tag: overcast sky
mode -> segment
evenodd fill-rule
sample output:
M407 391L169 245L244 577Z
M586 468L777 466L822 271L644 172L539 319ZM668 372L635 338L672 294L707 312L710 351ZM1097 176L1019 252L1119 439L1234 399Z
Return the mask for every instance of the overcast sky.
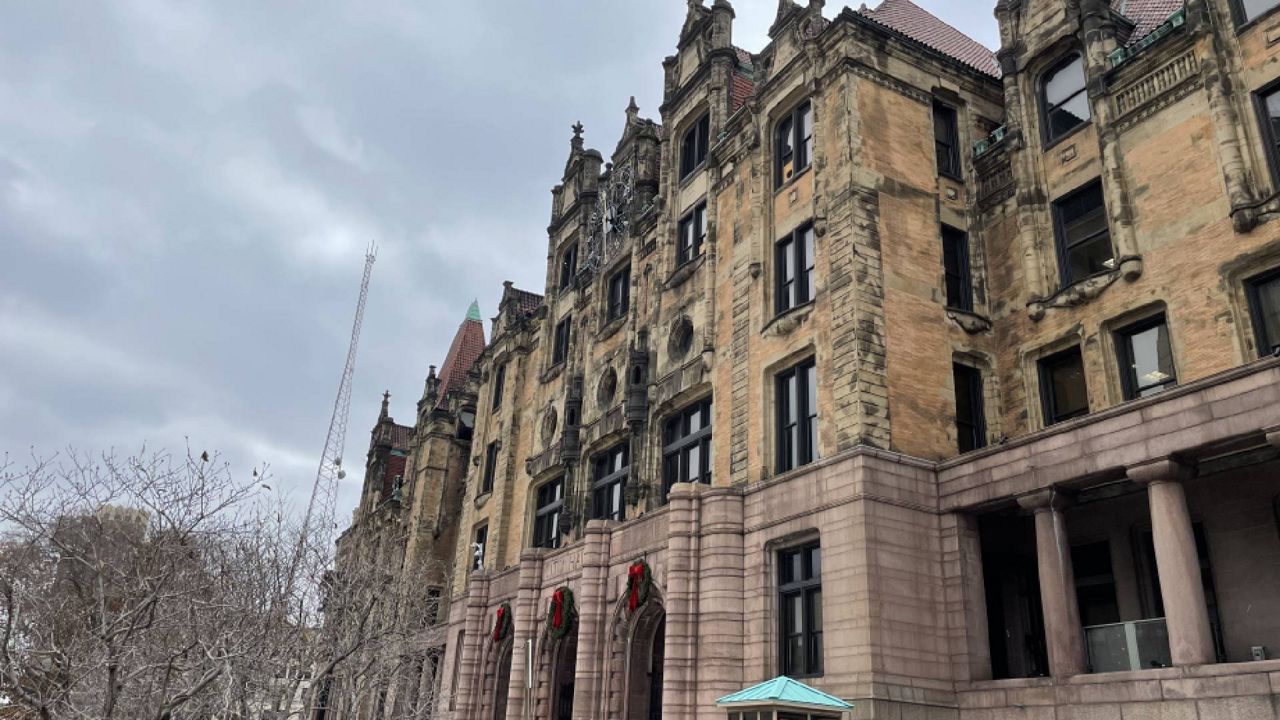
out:
M238 473L269 463L277 484L304 499L315 474L345 354L366 243L379 242L354 387L347 465L361 466L383 389L392 391L392 415L410 425L429 364L439 364L472 298L492 317L504 279L542 293L551 187L560 179L573 121L585 123L587 145L609 152L617 141L629 96L635 95L643 116L657 118L664 56L672 53L685 12L685 0L547 0L302 2L7 0L0 6L0 451L17 463L63 450L136 452L140 447L220 451ZM917 0L990 47L998 43L990 1ZM777 8L775 0L736 0L735 43L758 52ZM339 524L349 518L363 473L352 472L339 495Z

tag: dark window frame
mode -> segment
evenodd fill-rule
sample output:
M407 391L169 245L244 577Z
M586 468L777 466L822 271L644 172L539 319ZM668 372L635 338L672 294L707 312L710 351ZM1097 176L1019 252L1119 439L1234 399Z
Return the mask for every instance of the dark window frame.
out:
M1265 9L1253 17L1248 17L1245 9L1241 0L1229 0L1229 4L1233 22L1239 32L1251 27L1276 13L1280 10L1280 2L1277 2L1270 7Z
M575 241L567 246L560 256L560 266L559 289L564 290L572 285L577 272L578 262L578 243Z
M822 676L824 672L824 656L821 602L822 597L821 550L820 542L814 541L798 546L781 549L776 553L778 565L777 579L778 621L778 668L780 674L793 678L809 678ZM791 598L801 597L801 629L799 635L803 657L798 659L792 657L788 649L790 639L798 635L789 629ZM793 559L800 559L801 578L795 578Z
M817 443L818 417L816 395L810 398L811 390L817 390L815 357L809 357L775 375L775 428L776 472L783 473L810 464L819 458ZM797 396L794 403L796 417L791 417L790 410L792 399L788 384L794 380Z
M1255 111L1264 145L1264 155L1271 177L1273 189L1280 189L1280 135L1276 131L1271 121L1269 112L1267 108L1267 99L1274 95L1280 96L1280 79L1264 86L1252 94ZM1280 9L1280 1L1276 6L1269 12Z
M505 386L505 377L507 364L504 362L497 367L494 373L494 380L492 386L492 398L491 409L495 410L500 408L502 403Z
M813 302L816 289L814 278L815 270L816 240L812 223L806 223L776 241L774 254L775 298L775 314L779 315L790 310ZM790 260L791 275L787 276L784 272Z
M482 494L490 493L493 491L496 474L496 469L498 453L500 448L499 442L495 441L488 444L486 448L485 461L480 492Z
M956 425L959 453L964 453L983 448L987 445L985 409L985 398L983 373L981 369L964 363L953 362L953 380L956 397ZM968 413L963 413L961 390L968 395L969 404Z
M1073 345L1040 358L1037 363L1044 426L1046 427L1089 414L1089 399L1088 383L1084 367L1083 348L1079 345ZM1059 414L1054 397L1051 380L1053 369L1072 356L1078 357L1081 368L1081 379L1084 384L1085 408L1063 414Z
M680 148L680 177L681 181L690 177L705 166L709 151L710 113L706 112L682 136Z
M957 181L963 181L963 170L960 150L959 129L959 108L935 100L932 105L933 124L938 175ZM939 138L940 130L945 131L945 137Z
M622 442L594 456L592 460L591 519L626 520L626 506L625 491L630 472L630 443ZM619 504L615 509L612 505L613 493L615 487L619 488ZM615 461L621 455L622 463L619 469L614 469Z
M473 530L472 537L473 542L470 548L471 556L470 566L471 570L482 570L488 548L488 522L476 526ZM475 545L481 545L480 550L479 557L476 557L475 550Z
M711 446L713 429L712 398L708 397L686 406L666 419L663 424L663 501L677 482L699 482L710 485L712 474ZM698 466L696 475L689 469L691 450L698 449ZM696 413L703 420L698 430L691 430L691 419Z
M944 288L946 299L946 306L968 312L973 311L972 271L970 261L969 237L966 231L942 223L940 233L942 242L944 279Z
M607 282L606 318L608 322L624 317L629 310L630 288L630 264L628 263L610 276Z
M1167 381L1142 385L1136 376L1133 367L1134 362L1132 340L1135 335L1160 326L1165 326L1165 336L1169 343L1168 351L1172 362L1172 345L1165 313L1161 312L1142 319L1115 330L1113 336L1119 367L1122 392L1125 401L1148 397L1141 394L1153 388L1167 389L1177 384L1176 362L1173 373Z
M1254 334L1255 348L1260 358L1275 354L1280 348L1280 337L1269 337L1264 323L1262 301L1261 294L1259 290L1260 286L1274 282L1280 282L1280 265L1244 280L1244 286L1247 304L1250 316L1250 323Z
M1087 66L1082 52L1074 51L1065 55L1040 74L1037 83L1037 94L1042 143L1046 150L1092 122L1092 108L1089 104ZM1079 59L1082 81L1080 89L1051 107L1047 97L1047 88L1049 81ZM1053 132L1050 120L1051 112L1060 108L1081 95L1085 95L1090 116L1070 128L1057 133Z
M777 122L774 129L774 168L775 188L780 189L802 174L812 164L813 138L812 134L813 118L813 110L811 101L807 99L799 103ZM783 177L787 159L791 160L791 176ZM806 118L808 119L809 135L804 135ZM784 148L790 147L790 152L784 154ZM788 144L784 144L783 139L788 140Z
M1070 258L1073 250L1102 239L1108 244L1113 262L1117 260L1110 225L1101 177L1063 195L1052 202L1051 207L1054 226L1055 249L1058 263L1060 286L1066 287L1109 270L1100 271L1080 277L1073 277L1070 266ZM1073 228L1086 223L1093 215L1077 217L1068 224L1064 217L1067 204L1097 189L1099 201L1098 210L1092 211L1100 214L1104 222L1101 229L1084 238L1069 242L1066 234Z
M560 545L560 535L559 524L564 505L564 494L565 476L561 475L538 486L535 492L535 507L533 529L532 546L547 549L558 549ZM558 488L558 498L553 488Z
M706 219L706 212L707 202L703 200L697 204L678 221L677 254L677 267L683 266L695 260L702 255L702 249L706 239L707 226ZM686 243L686 232L690 233Z
M571 315L565 315L556 325L554 331L552 361L553 367L566 361L568 354L571 337Z

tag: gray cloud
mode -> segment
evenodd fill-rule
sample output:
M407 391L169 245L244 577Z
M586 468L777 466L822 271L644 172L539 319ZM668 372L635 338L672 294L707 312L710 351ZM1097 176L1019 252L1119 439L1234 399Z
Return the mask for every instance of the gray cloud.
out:
M662 83L661 58L672 52L686 3L612 0L328 3L121 2L95 3L17 1L0 4L0 450L16 460L73 446L85 451L150 447L220 449L238 472L269 462L280 486L304 496L314 474L344 356L365 244L372 238L380 243L358 364L347 456L362 457L383 387L393 391L393 414L409 423L428 363L438 364L472 297L491 315L503 280L541 290L550 192L562 169L572 121L584 121L590 146L612 150L629 96L635 95L644 115L656 117ZM935 1L921 3L990 46L997 37L990 7ZM772 0L738 0L735 42L758 51L777 5ZM361 473L351 473L339 499L340 521L353 505Z

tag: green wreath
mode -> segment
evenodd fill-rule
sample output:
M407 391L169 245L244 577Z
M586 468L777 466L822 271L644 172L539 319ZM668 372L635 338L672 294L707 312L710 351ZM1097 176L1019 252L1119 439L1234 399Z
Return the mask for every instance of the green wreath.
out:
M498 644L509 635L513 625L512 612L509 603L503 602L496 611L494 627L491 635L493 643Z
M567 636L577 620L576 606L572 590L566 586L562 586L553 592L546 619L546 632L550 638L558 640Z
M635 562L628 568L627 591L627 606L629 615L633 613L648 600L652 583L652 575L651 570L646 561L642 559Z

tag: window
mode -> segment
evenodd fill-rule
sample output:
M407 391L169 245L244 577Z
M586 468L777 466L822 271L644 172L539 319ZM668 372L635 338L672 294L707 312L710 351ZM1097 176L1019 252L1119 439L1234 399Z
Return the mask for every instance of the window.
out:
M1080 348L1076 346L1045 358L1039 361L1039 370L1045 426L1088 414L1088 394Z
M459 440L470 441L474 435L475 415L475 410L472 408L464 408L459 411L456 435Z
M487 523L476 528L473 535L472 554L472 560L471 569L476 570L483 569L487 544Z
M776 277L775 300L775 310L779 314L790 309L810 302L814 295L814 233L811 224L797 230L778 241L775 250Z
M426 597L425 610L423 620L425 626L433 626L439 621L439 613L441 608L442 590L437 587L433 587L426 590Z
M806 100L780 121L776 128L775 141L775 183L780 187L808 167L811 161L813 145L812 134L812 111L810 102Z
M630 266L628 265L610 277L608 284L607 311L607 320L611 321L625 316L629 308L630 278Z
M1280 267L1246 281L1246 292L1252 318L1257 347L1260 357L1280 351Z
M504 389L506 364L499 365L495 372L492 388L492 408L497 409L501 406Z
M493 491L498 455L499 446L498 442L490 442L486 449L486 452L482 483L480 490L481 494L490 493Z
M709 143L709 114L705 114L684 135L681 146L680 175L682 180L692 174L704 164L707 158Z
M780 673L791 678L822 675L822 634L821 550L818 544L814 543L800 548L778 552L779 574L779 609Z
M561 257L559 288L562 290L569 287L573 281L577 270L578 254L578 248L577 243L573 243L566 248Z
M1069 57L1047 72L1041 79L1041 120L1044 143L1047 145L1063 137L1079 126L1089 122L1091 115L1086 87L1085 71L1082 56L1077 54Z
M962 175L960 160L957 118L957 112L954 108L934 102L933 109L933 120L938 173L944 176L956 179L960 179Z
M552 360L552 365L557 365L565 361L567 357L569 349L571 321L571 316L566 316L556 325L554 333L554 340Z
M963 453L985 447L986 443L986 435L982 373L979 369L954 362L953 369L956 403L956 423L959 453Z
M629 445L623 443L595 457L593 461L592 519L625 520L625 505L623 494L629 470Z
M966 311L973 310L968 235L962 231L943 224L941 231L943 250L946 302L948 307Z
M777 376L777 471L784 472L808 464L817 458L817 405L816 370L814 360L809 359Z
M664 428L663 445L664 494L677 482L694 482L711 483L711 438L712 428L711 399L709 398L687 408L666 421Z
M678 222L678 233L677 265L683 265L691 261L700 255L706 234L706 203L702 202Z
M1260 125L1265 144L1266 155L1271 171L1274 185L1280 186L1280 85L1272 85L1271 87L1255 95L1255 102L1258 109Z
M1253 21L1280 5L1276 0L1234 0L1233 4L1237 22L1243 24Z
M1061 282L1065 286L1113 268L1115 264L1103 198L1101 182L1095 182L1054 202L1055 229Z
M1122 329L1116 333L1116 341L1123 393L1126 400L1154 395L1176 384L1176 377L1165 316L1161 314L1144 320Z
M536 496L536 508L533 539L533 546L552 550L560 546L560 536L559 525L563 503L563 492L564 480L563 476L546 483L537 489Z

